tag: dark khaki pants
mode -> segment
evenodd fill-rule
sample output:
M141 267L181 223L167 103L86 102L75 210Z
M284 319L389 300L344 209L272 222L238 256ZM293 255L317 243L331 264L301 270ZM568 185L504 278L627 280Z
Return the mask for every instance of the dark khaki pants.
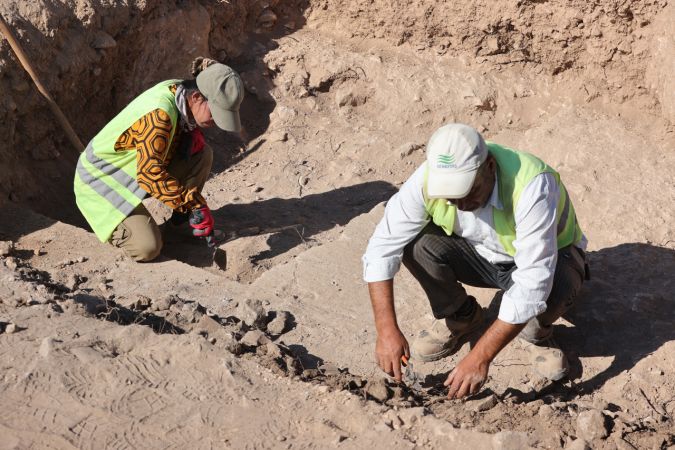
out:
M511 277L516 268L515 264L492 264L479 255L470 243L456 235L449 236L439 227L431 223L404 250L403 263L419 282L427 295L435 319L456 319L455 313L462 307L469 297L462 284L478 287L488 287L506 290L514 283ZM582 251L572 245L559 250L552 289L547 301L547 309L537 317L531 319L520 334L520 338L533 343L540 343L552 335L552 324L574 305L584 280L584 256Z
M109 242L114 246L120 248L132 259L139 262L146 262L155 259L159 254L163 244L160 230L156 222L142 203L114 230ZM213 150L206 145L202 151L186 160L175 157L168 166L168 172L180 181L185 187L190 188L196 187L201 192L210 172L213 159Z

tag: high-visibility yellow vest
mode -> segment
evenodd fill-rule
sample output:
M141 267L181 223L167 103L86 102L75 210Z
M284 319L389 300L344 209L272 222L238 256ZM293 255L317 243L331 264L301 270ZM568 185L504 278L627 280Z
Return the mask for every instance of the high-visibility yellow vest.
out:
M544 172L550 173L554 176L560 191L560 196L557 206L556 216L558 249L577 243L582 239L582 232L578 224L574 208L566 190L557 172L538 158L528 153L518 151L489 142L486 142L489 153L495 157L497 164L498 194L504 209L493 208L493 215L495 230L501 244L509 255L514 256L516 251L513 242L516 238L516 226L514 214L515 208L523 190L534 177ZM425 208L434 223L443 229L447 235L452 235L456 218L456 207L443 199L429 199L427 193L428 167L424 179L424 188Z
M160 83L141 94L126 107L93 138L79 158L74 179L74 191L78 207L101 242L107 241L120 223L138 206L148 193L137 184L136 149L115 151L114 145L121 135L141 117L156 109L162 109L170 116L172 127L167 148L171 145L177 125L178 113L174 95L169 86L179 84L181 80L169 80Z

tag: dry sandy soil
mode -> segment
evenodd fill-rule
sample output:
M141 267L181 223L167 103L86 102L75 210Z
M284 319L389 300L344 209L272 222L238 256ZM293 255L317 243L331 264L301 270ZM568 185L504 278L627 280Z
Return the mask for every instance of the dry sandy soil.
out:
M209 248L185 235L170 234L159 262L138 265L96 240L75 209L71 191L75 153L5 41L0 47L0 449L55 448L529 448L666 449L675 447L675 182L675 77L675 6L665 1L585 1L295 0L128 0L124 2L83 0L0 1L0 10L84 142L137 93L164 78L184 77L191 58L209 53L241 72L248 94L241 111L249 135L245 141L210 131L208 138L217 155L205 195L223 231L247 234L222 246L218 267ZM539 155L562 174L589 242L592 280L586 283L577 309L556 324L557 337L573 362L570 379L550 384L531 373L524 350L514 341L494 361L485 391L469 401L447 401L439 384L472 343L444 362L414 365L425 380L417 390L388 381L373 363L375 332L359 260L386 201L424 159L425 142L437 126L454 121L472 124L492 140ZM421 289L404 269L397 277L397 306L402 330L411 339L433 320ZM472 289L491 317L496 317L500 292ZM169 212L149 199L148 205L161 223Z

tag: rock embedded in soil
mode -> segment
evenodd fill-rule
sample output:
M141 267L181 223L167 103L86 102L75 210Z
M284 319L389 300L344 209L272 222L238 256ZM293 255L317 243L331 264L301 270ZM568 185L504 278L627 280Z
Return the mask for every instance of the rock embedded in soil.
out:
M176 302L176 297L170 295L165 297L160 298L157 300L152 302L151 309L153 311L164 311L169 310L172 304Z
M277 311L274 318L267 324L267 330L270 335L277 336L283 334L290 321L290 314L286 311Z
M8 334L12 334L18 331L18 326L17 328L16 324L10 322L10 323L6 325L5 329L5 333Z
M263 329L265 328L265 322L266 316L260 300L247 299L237 307L236 316L247 325L254 328Z
M240 341L240 343L252 347L256 347L260 345L266 344L269 340L262 331L258 330L250 330L244 335Z
M495 394L492 394L487 397L474 400L470 400L466 402L466 408L471 411L477 412L481 412L489 410L496 406L498 402L498 400Z
M9 269L13 271L14 271L17 269L18 265L16 258L11 257L7 257L5 261L5 266Z
M577 418L576 426L577 434L580 437L588 441L591 441L598 438L603 439L609 435L609 428L606 417L598 410L593 409L591 410L581 412Z
M381 403L385 402L390 398L392 393L386 383L385 379L380 379L376 380L373 380L368 383L365 390L367 394L377 401Z
M0 241L0 256L8 256L13 251L14 247L14 243L11 241Z

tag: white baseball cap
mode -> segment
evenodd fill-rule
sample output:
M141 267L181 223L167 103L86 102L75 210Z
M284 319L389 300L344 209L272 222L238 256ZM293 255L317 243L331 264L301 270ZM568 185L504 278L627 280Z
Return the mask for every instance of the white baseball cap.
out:
M461 124L448 124L441 127L433 133L427 145L427 164L428 168L427 193L429 198L459 199L465 197L471 190L478 168L486 160L488 153L484 140L476 130L469 126Z

